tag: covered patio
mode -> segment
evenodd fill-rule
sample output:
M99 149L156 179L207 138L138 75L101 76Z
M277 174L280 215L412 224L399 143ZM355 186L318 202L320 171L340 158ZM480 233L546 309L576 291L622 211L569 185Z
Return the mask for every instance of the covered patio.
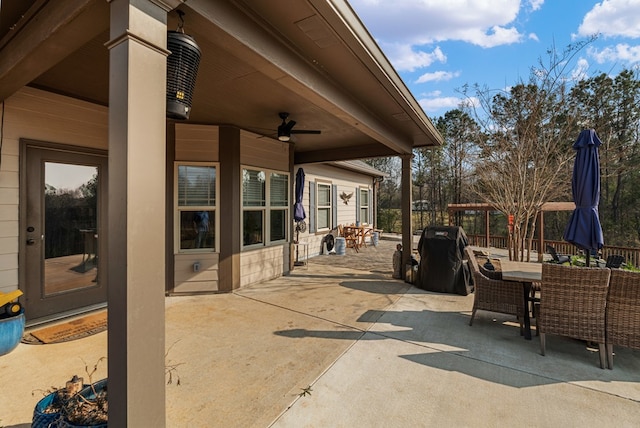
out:
M179 268L194 273L202 267L216 266L210 273L216 283L215 292L238 290L242 282L243 249L241 239L243 209L241 179L245 167L262 162L276 174L294 176L294 165L392 155L402 157L403 219L403 246L411 246L411 157L413 148L442 144L442 138L345 0L331 0L230 2L219 0L84 0L71 2L48 0L6 1L0 9L0 93L4 117L1 182L11 197L1 227L3 251L12 257L3 272L0 290L28 288L26 255L39 248L38 236L45 236L37 222L31 224L27 204L40 200L28 186L25 147L35 141L67 154L81 151L108 158L108 187L100 204L100 258L101 268L95 286L107 288L109 315L108 354L110 424L117 426L165 426L165 295L175 284ZM176 163L204 162L217 170L216 212L218 233L216 251L204 262L177 254L179 214L175 201ZM167 33L180 27L178 8L184 13L184 29L200 46L202 54L189 120L181 122L166 119ZM281 111L297 122L295 130L318 130L320 134L294 135L288 143L277 139ZM288 258L288 241L260 252L275 265ZM219 343L212 346L218 353L226 352ZM281 228L290 235L291 222Z

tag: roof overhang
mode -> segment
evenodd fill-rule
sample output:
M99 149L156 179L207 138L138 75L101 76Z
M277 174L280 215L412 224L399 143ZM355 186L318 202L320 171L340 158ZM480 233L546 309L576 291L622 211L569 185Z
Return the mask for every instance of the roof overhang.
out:
M339 161L329 162L328 164L336 167L355 172L367 175L373 178L388 178L390 175L373 167L362 161L358 160L352 160L350 161Z
M295 154L295 163L321 162L409 154L415 147L442 145L442 138L347 2L343 0L299 0L292 2L265 0L190 0L178 7L185 12L184 31L195 38L202 51L202 55L189 123L235 126L274 139L279 122L278 112L285 111L297 122L296 129L316 129L322 132L318 135L294 135L291 141ZM109 53L105 44L109 39L109 4L103 0L80 0L72 2L49 0L22 0L20 8L11 7L12 1L4 1L0 10L0 99L4 100L25 85L29 85L108 106ZM168 18L168 30L178 27L177 13L173 9ZM181 2L162 2L170 9Z

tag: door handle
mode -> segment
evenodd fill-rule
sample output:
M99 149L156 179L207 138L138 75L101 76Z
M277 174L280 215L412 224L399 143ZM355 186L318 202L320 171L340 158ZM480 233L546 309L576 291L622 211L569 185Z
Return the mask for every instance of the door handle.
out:
M26 242L27 244L28 245L33 245L35 244L35 240L33 238L29 238L29 240L28 238Z

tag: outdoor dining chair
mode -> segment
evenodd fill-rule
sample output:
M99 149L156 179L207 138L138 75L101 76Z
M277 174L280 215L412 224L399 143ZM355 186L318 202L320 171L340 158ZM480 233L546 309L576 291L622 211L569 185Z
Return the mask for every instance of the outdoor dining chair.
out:
M546 350L546 335L557 335L597 343L599 348L600 365L604 370L605 362L605 310L611 270L607 268L590 268L544 263L542 267L542 277L540 295L540 303L537 323L539 330L541 353L544 357Z
M626 261L625 257L621 255L613 254L615 255L609 255L607 258L606 263L606 267L613 269L616 269L621 267Z
M359 249L359 239L357 231L354 227L339 225L338 227L340 236L345 237L346 248L353 248L357 253Z
M520 334L524 333L523 319L524 313L524 305L522 285L517 282L492 279L483 274L472 249L467 246L465 252L468 262L471 267L472 274L474 282L474 300L472 312L469 324L471 326L478 310L483 310L517 316L519 322Z
M613 345L640 350L640 272L636 272L614 269L611 274L606 312L606 339L608 368L613 369Z
M567 263L565 262L570 262L570 256L568 255L561 255L557 253L555 248L554 247L550 245L546 245L546 251L551 255L554 262L560 264Z

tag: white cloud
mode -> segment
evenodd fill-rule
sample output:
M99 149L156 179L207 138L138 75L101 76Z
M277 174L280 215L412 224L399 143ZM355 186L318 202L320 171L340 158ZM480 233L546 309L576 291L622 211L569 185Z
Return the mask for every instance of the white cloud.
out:
M424 83L432 81L447 81L453 78L460 76L461 72L455 72L437 71L435 72L425 73L418 78L415 83Z
M578 29L578 35L583 36L589 36L597 33L607 37L625 37L636 38L640 37L640 0L604 0L600 3L597 3L585 16L581 24Z
M538 42L539 40L538 35L534 33L530 33L528 36L528 39Z
M632 46L625 44L618 44L618 45L606 47L599 50L595 48L589 48L588 51L589 56L593 58L597 63L602 64L608 62L621 62L631 64L640 62L640 45Z
M520 0L496 0L488 1L466 0L406 0L402 1L380 0L350 0L351 4L364 23L379 40L386 41L394 40L399 43L411 45L423 45L448 40L455 40L467 42L483 47L491 47L519 42L524 36L512 25L520 12ZM530 0L531 7L539 7L541 0Z
M381 47L391 62L398 71L413 71L419 68L427 67L436 62L445 63L447 59L446 55L442 51L438 46L430 53L417 50L408 45L394 44L381 44Z
M454 109L458 108L465 100L461 98L457 97L439 97L437 98L423 98L419 100L419 103L425 112L429 113L438 111L444 109Z
M586 79L588 78L587 72L589 68L589 64L587 60L581 57L577 62L574 68L571 73L571 78L575 81Z
M534 11L538 10L543 6L544 2L544 0L529 0L529 4L532 11Z

